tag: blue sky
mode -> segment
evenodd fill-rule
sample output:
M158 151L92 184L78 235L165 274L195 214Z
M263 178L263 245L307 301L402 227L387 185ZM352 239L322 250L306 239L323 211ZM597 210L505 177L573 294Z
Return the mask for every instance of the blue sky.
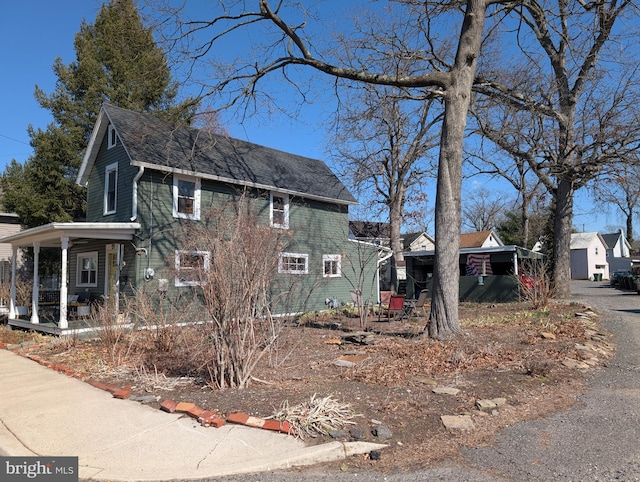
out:
M52 120L50 113L39 106L33 97L36 84L49 94L54 90L56 78L52 71L52 66L56 57L61 57L65 65L75 60L73 41L83 19L90 23L94 21L102 0L70 0L48 1L1 0L0 5L0 40L2 45L0 61L4 67L0 95L0 168L3 172L5 167L13 158L22 163L32 153L27 132L28 125L44 129ZM297 154L320 159L326 159L326 137L318 122L326 112L327 105L320 102L315 105L304 107L295 121L285 117L257 118L241 123L225 118L225 126L232 136ZM581 231L607 231L606 227L620 226L622 221L617 214L608 214L602 209L594 213L591 191L583 189L576 194L576 214L573 225ZM483 188L494 190L494 182L475 179L466 189ZM431 200L435 199L435 193L428 193Z

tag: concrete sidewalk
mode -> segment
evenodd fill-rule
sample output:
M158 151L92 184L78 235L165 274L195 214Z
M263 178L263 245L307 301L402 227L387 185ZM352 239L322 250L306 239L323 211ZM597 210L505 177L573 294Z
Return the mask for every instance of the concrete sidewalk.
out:
M119 481L158 481L176 479L198 479L226 475L266 471L335 460L381 448L386 445L357 442L346 443L336 442L311 446L289 435L229 423L219 428L206 428L185 414L167 413L130 400L115 399L111 394L79 380L57 372L7 350L0 350L0 456L79 456L79 478L84 479Z

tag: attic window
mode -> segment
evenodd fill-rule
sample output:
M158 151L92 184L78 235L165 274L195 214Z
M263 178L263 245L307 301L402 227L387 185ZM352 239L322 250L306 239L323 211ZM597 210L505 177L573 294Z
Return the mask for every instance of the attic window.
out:
M271 193L270 198L270 223L272 227L287 229L289 228L289 198L287 194Z
M117 142L117 134L115 129L113 125L111 123L108 128L108 149L110 149L115 146L116 146Z
M200 194L201 184L200 179L193 177L174 175L173 182L173 217L180 218L198 220L200 219Z

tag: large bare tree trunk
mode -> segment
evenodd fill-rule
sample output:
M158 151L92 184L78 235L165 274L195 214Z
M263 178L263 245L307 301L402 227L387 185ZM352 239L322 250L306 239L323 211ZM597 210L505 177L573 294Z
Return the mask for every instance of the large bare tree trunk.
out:
M445 109L438 173L435 216L435 236L436 242L432 300L428 331L430 337L440 339L451 337L461 331L458 318L459 283L460 279L459 258L461 214L461 203L462 143L456 139L464 129L466 114L464 95L456 102L449 100Z
M399 268L404 270L405 264L403 253L403 249L400 232L403 219L404 209L404 194L405 188L398 185L397 194L389 206L390 236L390 246L393 252L392 275L392 280L396 285L393 289L397 288L397 282L400 278L398 275Z
M574 183L569 177L560 177L558 181L555 198L555 209L554 230L553 249L554 271L554 285L556 297L563 298L567 298L570 294L570 281L571 277L570 266L570 247L573 219Z
M455 62L450 74L450 82L445 93L445 108L440 148L435 211L435 237L436 241L434 273L431 310L428 331L430 337L438 339L449 338L461 332L458 316L459 288L460 273L459 258L461 211L462 152L465 127L484 25L486 5L484 0L468 0Z

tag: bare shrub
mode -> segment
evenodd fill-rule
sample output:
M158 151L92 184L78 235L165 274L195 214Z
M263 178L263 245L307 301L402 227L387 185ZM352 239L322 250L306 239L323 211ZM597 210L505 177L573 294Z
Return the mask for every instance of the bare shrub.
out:
M112 303L104 302L106 303L94 304L91 307L90 312L87 322L94 330L99 341L108 355L111 362L118 366L125 358L130 348L127 337L130 330L128 326L121 324L118 312Z
M135 292L135 296L126 299L124 304L126 317L134 322L135 331L132 335L132 346L139 359L140 370L172 376L197 376L202 360L201 356L203 335L199 333L197 313L194 307L194 297L182 296L168 298L148 285L144 285Z
M219 388L232 387L244 388L254 369L266 353L275 346L284 325L284 318L274 316L274 312L283 312L287 302L287 295L274 296L272 290L278 267L278 254L286 246L288 239L285 232L265 226L252 211L250 199L245 194L231 204L203 213L203 222L187 226L181 239L189 241L187 248L193 255L192 263L182 259L180 265L189 269L181 269L175 276L198 287L207 319L201 326L200 353L206 350L206 356L201 365L207 371L211 385Z
M554 296L555 292L548 264L540 260L524 260L521 266L521 273L516 277L521 299L530 302L534 309L545 309Z

